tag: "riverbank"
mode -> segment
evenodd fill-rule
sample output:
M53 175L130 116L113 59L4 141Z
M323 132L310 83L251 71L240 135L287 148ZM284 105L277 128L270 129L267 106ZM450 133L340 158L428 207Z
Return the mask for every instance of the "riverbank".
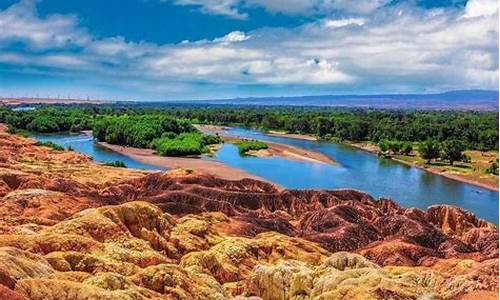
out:
M237 168L233 168L221 162L210 160L205 160L198 158L174 157L168 157L156 155L152 149L144 149L114 145L103 142L98 142L98 144L108 149L129 157L142 163L153 165L170 169L186 169L193 170L212 175L225 179L232 180L238 180L246 178L250 178L271 183L275 185L277 184L270 181Z
M317 141L320 140L316 137L311 135L301 134L294 134L276 131L268 131L266 134L271 136L282 137L297 139L304 140L313 141Z
M419 157L394 156L393 160L406 165L416 167L425 171L454 180L498 192L499 188L498 176L484 174L482 170L486 168L487 161L479 161L480 156L476 155L478 151L466 151L466 154L470 156L475 163L461 167L458 165L451 169L445 164L426 165ZM272 136L290 138L313 141L318 141L317 137L311 135L297 134L291 134L275 131L271 131L265 134ZM377 145L370 143L363 143L345 142L344 144L377 155L379 149ZM225 131L227 135L228 127L212 125L198 125L200 130L213 133L218 133L223 137ZM493 160L498 158L498 153L490 158L487 160Z
M275 142L263 141L268 145L268 149L259 150L257 151L249 151L247 154L260 157L279 157L291 160L303 162L323 163L328 164L337 164L334 160L328 156L322 153L309 150L285 144ZM213 125L194 125L197 129L205 133L218 134L222 137L225 142L234 143L241 140L241 138L228 135L228 127ZM306 139L304 135L293 135L296 136L302 136ZM281 136L285 136L282 133Z
M480 160L479 151L465 151L466 155L470 156L473 162L471 164L459 163L454 166L450 166L444 163L434 164L426 164L419 156L406 156L398 155L391 158L393 160L406 165L416 167L425 171L448 178L458 181L498 192L499 188L498 176L485 174L482 170L486 167L489 160L493 160L498 158L498 154L493 154L493 152L486 152L486 160ZM378 146L368 143L345 143L348 145L364 151L370 152L376 155L379 150Z

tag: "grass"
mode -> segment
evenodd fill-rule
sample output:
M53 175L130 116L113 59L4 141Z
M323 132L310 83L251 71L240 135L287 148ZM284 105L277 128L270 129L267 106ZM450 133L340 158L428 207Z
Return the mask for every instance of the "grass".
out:
M235 143L237 146L240 154L244 155L248 153L247 152L252 150L256 151L269 148L267 144L261 141L255 140L242 140Z

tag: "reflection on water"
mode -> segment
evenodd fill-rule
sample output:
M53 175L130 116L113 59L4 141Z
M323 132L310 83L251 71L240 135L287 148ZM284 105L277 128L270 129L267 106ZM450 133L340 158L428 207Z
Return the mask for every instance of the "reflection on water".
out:
M257 131L238 128L233 128L229 131L229 135L279 142L323 153L336 160L340 164L335 166L331 165L307 162L292 161L277 157L263 158L248 156L243 157L239 155L237 147L231 144L224 144L214 157L204 159L215 159L277 183L288 188L314 188L318 189L351 188L365 191L376 197L388 197L407 207L416 207L424 209L433 204L451 204L465 208L473 212L478 216L498 224L498 193L456 181L387 159L380 159L374 155L358 149L343 145L333 143L309 141L269 136ZM77 151L91 155L96 161L105 162L120 160L130 167L134 168L158 170L158 167L138 162L123 155L108 150L93 142L92 137L84 135L56 134L49 135L34 135L38 140L45 141L49 140L65 147L71 146Z

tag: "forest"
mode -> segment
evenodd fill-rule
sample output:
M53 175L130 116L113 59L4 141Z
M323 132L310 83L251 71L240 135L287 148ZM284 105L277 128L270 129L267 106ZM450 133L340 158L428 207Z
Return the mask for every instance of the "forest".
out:
M98 140L116 144L139 147L150 147L153 140L166 137L170 140L183 132L196 132L192 124L210 124L240 126L291 133L311 134L325 140L342 141L367 141L388 146L401 147L408 151L408 143L422 143L429 140L438 142L443 147L459 143L461 148L471 150L498 150L498 112L448 111L408 111L328 108L322 107L293 107L213 105L209 106L193 105L152 105L138 104L134 105L116 104L114 105L67 107L44 107L30 111L14 111L7 108L0 108L0 121L8 124L14 128L39 132L72 131L86 129L94 129L94 135ZM170 144L180 143L172 140ZM157 141L156 145L165 144Z

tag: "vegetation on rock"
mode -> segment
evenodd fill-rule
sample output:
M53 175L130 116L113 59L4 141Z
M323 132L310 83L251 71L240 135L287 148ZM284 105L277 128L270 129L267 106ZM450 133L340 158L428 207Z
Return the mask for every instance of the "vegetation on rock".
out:
M105 164L103 165L115 167L125 168L127 167L125 163L123 161L115 160L117 161L103 163Z
M367 194L352 190L286 190L265 182L249 179L234 181L197 173L149 173L131 169L109 168L93 163L89 157L74 152L50 151L35 146L32 140L8 134L0 130L0 201L0 298L8 300L29 299L37 300L78 299L242 299L259 297L264 300L285 299L414 299L429 297L441 299L496 299L498 291L498 228L462 209L447 205L434 205L425 210L402 207L390 199L375 199ZM33 159L31 164L23 163L26 158Z
M42 142L39 141L38 143L37 141L35 145L40 146L42 146L50 148L57 151L64 151L65 149L65 148L61 146L50 141Z

